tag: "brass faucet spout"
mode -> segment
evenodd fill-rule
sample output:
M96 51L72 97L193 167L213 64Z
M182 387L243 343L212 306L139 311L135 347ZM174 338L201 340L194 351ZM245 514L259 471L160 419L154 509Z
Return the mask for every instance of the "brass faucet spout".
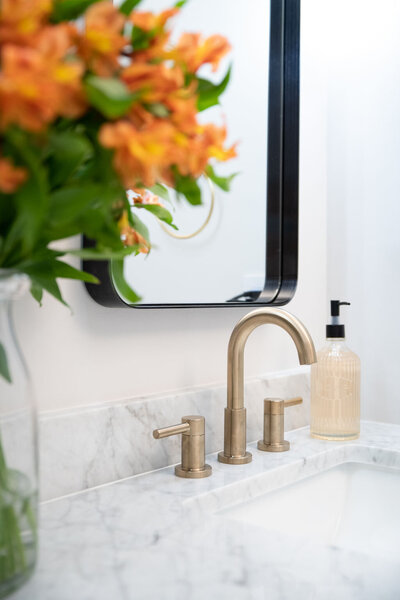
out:
M300 364L311 364L317 361L314 345L311 337L304 325L295 317L282 309L274 308L262 308L249 313L238 322L231 335L228 348L227 407L225 411L225 422L224 451L217 456L220 462L232 464L241 464L250 462L252 458L250 453L246 452L246 410L244 406L244 351L247 340L252 331L261 325L268 324L274 324L279 326L289 333L296 346Z

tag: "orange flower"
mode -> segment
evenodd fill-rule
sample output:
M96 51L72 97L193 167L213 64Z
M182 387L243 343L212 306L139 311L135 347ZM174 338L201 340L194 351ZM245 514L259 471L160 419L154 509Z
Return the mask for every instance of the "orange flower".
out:
M136 11L132 13L130 20L134 25L147 32L151 32L156 34L161 32L165 25L168 20L179 12L179 8L175 7L156 14L149 12L142 12Z
M153 60L157 62L168 58L168 52L166 49L170 36L170 32L165 29L165 25L169 19L179 12L179 8L175 7L158 14L154 14L150 12L140 12L136 11L131 15L130 20L135 26L149 34L147 41L148 46L142 49L136 49L134 52L134 58L135 62L147 62Z
M125 18L121 12L109 1L103 1L93 5L86 11L85 30L79 41L79 52L90 68L97 74L104 77L111 76L115 71L119 69L119 59L121 50L127 45L127 40L123 37L122 33L125 22Z
M52 9L53 0L1 0L0 25L0 42L24 43L33 37L33 36L45 22Z
M203 40L201 34L186 33L181 36L176 47L171 51L170 56L179 63L184 63L188 71L193 73L197 71L201 65L208 63L212 65L213 71L217 70L220 60L232 49L226 38L220 35L213 35Z
M188 175L196 178L200 176L204 171L211 158L216 158L217 160L224 161L236 156L235 145L225 150L224 145L226 138L226 129L223 127L218 127L212 124L202 126L198 126L196 134L189 136L177 135L176 139L177 149L180 145L180 152L176 151L176 160L175 164L182 175Z
M60 115L74 117L78 116L83 111L85 106L81 83L83 71L82 65L76 61L66 61L60 55L65 46L66 40L62 39L67 35L63 26L46 29L38 39L38 48L21 47L7 44L2 48L1 59L2 69L0 73L0 126L4 128L10 123L14 123L31 131L40 131L47 124Z
M162 170L174 163L176 156L175 129L170 123L160 120L155 120L147 127L139 131L132 123L125 121L118 121L114 123L108 123L102 126L99 133L99 140L104 147L114 149L114 167L122 179L126 188L135 188L140 181L145 187L152 187L156 182L162 180Z
M132 189L133 194L132 201L133 205L156 205L162 207L164 207L163 203L161 202L159 197L148 190L141 188Z
M0 191L3 193L10 194L16 191L20 185L25 182L28 176L28 173L25 168L15 167L9 159L0 157Z
M195 134L198 128L197 117L197 97L190 89L181 89L176 93L171 95L166 99L165 103L170 113L170 120L177 128L180 132L189 136Z
M60 115L72 118L80 116L86 108L86 99L82 85L82 79L84 72L84 66L82 62L76 59L72 60L71 56L77 36L76 28L72 24L63 23L59 25L47 27L41 31L37 38L36 47L41 52L48 64L52 78L58 89L61 99L60 105L57 110Z
M150 246L146 239L140 234L130 225L128 215L126 209L118 222L119 231L120 229L121 238L125 246L131 246L138 245L138 252L146 254L150 251Z
M208 150L208 157L217 159L219 161L226 161L237 156L236 151L236 145L234 145L229 148L225 149L224 145L227 135L226 127L218 127L212 124L208 124L201 127L200 131Z
M136 126L147 125L155 118L145 110L142 105L161 104L166 111L165 117L183 132L189 134L194 132L197 127L197 96L195 95L196 87L195 83L189 88L184 88L184 73L178 66L168 67L164 64L135 63L122 72L122 79L130 90L140 94L140 103L135 103L131 111L131 117Z
M134 92L140 92L140 100L145 103L149 103L164 102L170 93L180 90L184 84L184 76L182 71L177 67L170 68L163 64L150 64L133 62L129 67L124 70L121 76L123 80L129 89Z

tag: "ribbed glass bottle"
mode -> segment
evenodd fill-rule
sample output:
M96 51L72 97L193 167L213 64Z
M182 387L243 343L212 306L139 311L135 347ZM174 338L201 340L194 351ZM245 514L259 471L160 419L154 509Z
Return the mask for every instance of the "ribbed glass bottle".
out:
M327 339L327 345L317 353L317 363L313 364L311 370L311 414L310 429L312 437L333 440L347 440L359 438L360 429L360 358L346 346L343 338Z

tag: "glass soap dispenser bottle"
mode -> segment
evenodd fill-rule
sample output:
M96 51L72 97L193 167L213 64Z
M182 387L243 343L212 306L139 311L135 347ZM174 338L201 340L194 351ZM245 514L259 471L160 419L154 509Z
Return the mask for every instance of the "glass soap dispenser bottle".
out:
M326 326L327 343L317 354L317 362L311 366L311 412L310 431L312 437L327 440L349 440L358 438L360 431L360 358L345 345L345 326L339 323L340 306L351 304L337 300L331 300L331 324Z

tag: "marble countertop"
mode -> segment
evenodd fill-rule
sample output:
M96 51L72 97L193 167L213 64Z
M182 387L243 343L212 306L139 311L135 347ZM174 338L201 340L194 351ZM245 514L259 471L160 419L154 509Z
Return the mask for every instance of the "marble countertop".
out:
M262 453L252 443L253 463L241 466L224 465L217 462L216 455L207 456L207 462L213 466L213 477L199 480L186 480L175 477L170 467L43 504L41 510L40 554L38 568L29 583L13 596L13 600L178 600L182 599L279 600L293 599L306 600L375 600L400 598L400 555L390 560L378 560L364 554L264 530L248 524L235 523L221 516L218 511L317 472L348 461L356 461L400 468L400 426L364 422L360 439L354 442L327 442L311 439L307 427L285 434L291 443L291 450L282 454Z

